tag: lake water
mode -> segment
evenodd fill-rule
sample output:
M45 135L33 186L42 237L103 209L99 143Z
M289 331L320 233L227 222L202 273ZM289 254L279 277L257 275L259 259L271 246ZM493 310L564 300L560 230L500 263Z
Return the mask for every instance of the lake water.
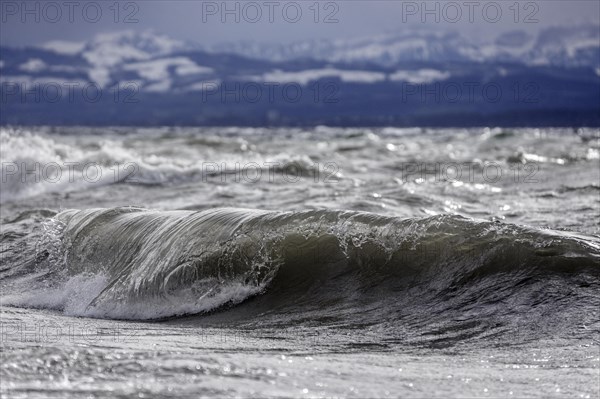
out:
M88 397L444 397L597 397L599 393L600 267L600 131L580 129L350 129L319 127L314 129L218 128L39 128L1 128L2 183L1 192L1 393L3 397L73 398Z

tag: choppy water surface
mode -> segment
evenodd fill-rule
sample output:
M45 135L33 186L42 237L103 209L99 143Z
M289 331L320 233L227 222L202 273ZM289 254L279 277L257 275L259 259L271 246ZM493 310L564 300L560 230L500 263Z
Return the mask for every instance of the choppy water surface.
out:
M600 133L596 130L519 130L335 129L322 127L314 129L199 129L69 128L1 129L2 166L1 215L2 264L0 270L2 339L1 394L7 397L266 397L594 397L598 396L600 252Z

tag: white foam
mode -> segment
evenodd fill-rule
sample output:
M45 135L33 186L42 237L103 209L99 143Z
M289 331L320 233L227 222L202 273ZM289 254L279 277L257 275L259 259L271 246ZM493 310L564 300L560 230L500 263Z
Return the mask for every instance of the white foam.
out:
M268 179L269 168L290 168L295 167L301 170L312 170L314 163L309 156L284 153L263 155L251 152L238 153L234 152L215 155L211 147L203 148L201 155L196 151L159 154L154 151L147 151L143 145L132 146L125 139L115 136L98 138L83 136L79 138L68 138L43 134L33 134L28 131L0 127L0 152L3 162L0 196L0 204L47 193L68 192L80 191L95 187L108 185L125 181L133 183L146 184L178 183L193 180L199 180L213 169L207 169L206 162L218 166L219 173L235 173L238 180L242 178L241 168L251 164L263 169L264 179ZM289 169L289 173L295 173L294 169Z
M151 158L149 163L134 150L125 147L122 141L109 139L105 139L93 146L82 145L78 143L61 141L59 137L55 138L26 131L1 128L0 133L0 155L3 161L0 197L0 203L26 198L45 193L78 191L88 188L121 182L125 179L142 183L154 183L164 181L166 176L177 175L186 172L189 168L175 164L172 160Z
M0 197L0 202L21 199L48 192L65 192L78 190L95 185L104 185L113 183L127 176L127 173L116 173L118 169L111 164L127 157L123 154L116 158L113 154L120 154L111 145L109 141L102 143L99 149L87 151L70 144L58 142L49 137L8 129L0 129L1 156L3 161ZM128 154L130 159L135 159L132 154Z
M1 302L6 305L32 308L58 310L69 316L115 319L140 320L147 320L202 313L216 309L228 303L237 304L252 296L261 292L265 286L254 286L235 281L224 283L220 283L216 281L199 281L193 286L159 296L139 298L122 298L118 296L101 296L102 292L109 286L109 279L102 274L81 274L70 278L64 282L51 288L41 287L32 288L22 293L2 297ZM210 285L214 288L207 291L200 289ZM97 298L101 299L94 302Z

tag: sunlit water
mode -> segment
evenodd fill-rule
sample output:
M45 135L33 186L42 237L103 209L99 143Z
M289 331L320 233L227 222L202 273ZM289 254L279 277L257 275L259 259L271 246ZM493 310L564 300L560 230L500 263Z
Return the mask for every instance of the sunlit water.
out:
M519 130L335 129L322 127L314 129L137 129L131 128L1 129L2 183L0 198L2 261L0 272L2 338L1 394L10 397L382 397L598 397L600 252L600 133L596 130Z

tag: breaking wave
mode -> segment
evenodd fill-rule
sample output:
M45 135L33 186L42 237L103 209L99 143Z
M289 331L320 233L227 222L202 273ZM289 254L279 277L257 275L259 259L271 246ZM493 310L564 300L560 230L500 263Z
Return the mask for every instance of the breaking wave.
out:
M74 192L112 184L127 183L146 185L170 185L192 181L244 181L255 182L256 176L263 179L272 178L274 173L289 175L292 180L303 176L314 177L314 163L309 157L283 153L267 157L246 154L246 144L230 143L219 137L186 139L189 146L197 146L202 150L185 157L180 154L156 155L152 152L148 154L136 150L123 138L105 137L101 140L89 140L84 136L78 141L68 141L59 136L32 134L27 131L2 128L0 132L0 154L3 161L0 204L48 193ZM230 145L229 153L217 154L211 152L211 147L220 147Z
M468 323L485 317L489 324L547 320L554 327L571 323L593 323L593 315L572 315L562 321L561 314L576 303L598 304L600 241L597 237L449 216L403 219L358 212L322 210L279 212L238 209L215 209L204 211L155 211L136 208L65 210L46 223L38 238L20 237L36 246L25 251L14 246L3 254L19 267L0 271L4 289L2 301L8 305L56 309L70 315L122 319L162 319L202 313L225 315L228 322L283 325L306 324L330 324L340 326L390 326L402 321L408 326L417 322L439 327L449 323Z

